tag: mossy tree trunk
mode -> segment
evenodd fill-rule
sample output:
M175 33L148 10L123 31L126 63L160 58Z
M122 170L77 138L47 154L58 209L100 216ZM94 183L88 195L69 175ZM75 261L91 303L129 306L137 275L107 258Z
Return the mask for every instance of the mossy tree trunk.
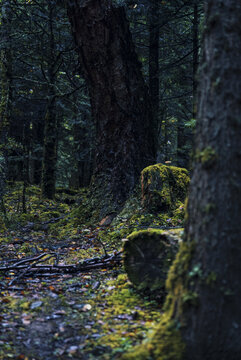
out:
M241 26L241 3L235 0L210 0L206 5L206 18L203 61L201 68L201 76L196 143L195 163L190 191L185 241L181 245L180 250L169 272L167 283L168 295L162 320L157 331L150 340L149 344L140 347L132 353L125 355L124 359L193 360L239 360L241 351L241 308L240 304L241 292L241 244L240 240L241 196L241 122L240 118L241 110L240 94L241 86L241 68L240 64L241 44L240 30Z
M68 12L80 60L82 70L88 83L92 109L92 115L96 125L97 139L94 174L96 186L102 189L101 197L103 201L103 215L123 203L133 189L139 178L140 172L143 168L154 161L155 155L150 104L143 78L140 64L137 58L123 7L114 7L112 0L86 0L82 1L76 0L68 2Z
M199 305L187 307L183 314L186 326L182 329L182 335L186 345L186 359L231 359L236 360L240 359L241 343L241 309L240 305L241 291L240 277L241 273L241 245L240 241L241 195L241 103L240 99L241 85L241 67L240 63L241 45L241 2L233 0L212 0L206 4L206 27L199 99L198 122L196 141L195 163L188 209L189 218L186 227L186 239L187 243L195 242L195 247L189 268L190 272L185 275L189 291L197 294ZM193 275L195 281L193 285Z

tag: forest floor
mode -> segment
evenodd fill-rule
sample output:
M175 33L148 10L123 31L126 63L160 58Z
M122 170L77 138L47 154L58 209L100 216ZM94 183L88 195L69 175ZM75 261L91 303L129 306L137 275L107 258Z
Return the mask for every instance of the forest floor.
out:
M26 194L26 210L22 212L22 190L20 185L8 192L4 200L5 216L1 217L0 250L0 360L10 359L37 360L72 359L118 359L122 353L144 340L153 330L160 319L164 295L160 294L159 299L152 299L136 292L128 280L121 263L113 261L97 268L69 273L65 271L57 273L50 269L55 264L61 267L82 262L93 258L99 263L108 255L117 256L122 246L121 239L136 228L136 219L130 221L124 218L116 225L103 226L86 224L78 225L75 218L81 199L74 194L70 195L63 192L57 195L56 201L41 200L39 189L35 187L29 188ZM32 272L35 265L40 266L47 265L51 266L44 273ZM171 219L161 218L162 224L166 222L170 224ZM24 265L22 270L17 268Z

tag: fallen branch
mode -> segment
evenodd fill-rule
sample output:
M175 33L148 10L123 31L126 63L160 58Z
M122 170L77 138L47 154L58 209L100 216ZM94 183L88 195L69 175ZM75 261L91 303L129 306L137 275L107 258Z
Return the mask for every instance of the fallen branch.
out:
M14 279L8 284L11 285L21 278L26 277L50 275L70 274L79 272L83 272L92 270L100 268L110 268L115 266L121 263L122 257L121 252L116 252L107 256L99 257L92 258L84 260L75 264L58 265L57 260L54 265L44 264L44 265L39 263L49 260L52 257L57 255L54 253L47 253L41 254L35 257L21 260L14 263L9 266L0 266L0 272L7 273L10 271L14 273ZM45 260L43 258L46 256Z

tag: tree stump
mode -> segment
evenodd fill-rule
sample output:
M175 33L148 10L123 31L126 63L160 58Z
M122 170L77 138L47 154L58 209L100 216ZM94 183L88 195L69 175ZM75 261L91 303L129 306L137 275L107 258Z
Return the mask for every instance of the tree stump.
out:
M167 275L170 266L176 255L179 245L182 229L176 229L167 231L152 229L138 231L129 235L125 241L123 250L124 258L124 267L130 281L138 290L148 292L150 293L160 289L164 289Z
M154 213L163 212L167 212L171 210L175 210L178 206L178 204L183 203L186 197L190 179L189 180L188 172L186 169L173 166L168 166L161 164L156 164L148 167L143 170L141 174L142 202L143 207L150 212Z

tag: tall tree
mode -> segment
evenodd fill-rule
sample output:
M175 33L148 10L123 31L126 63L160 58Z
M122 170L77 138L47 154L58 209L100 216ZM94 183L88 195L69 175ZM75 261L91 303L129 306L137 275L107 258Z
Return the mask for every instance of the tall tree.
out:
M139 359L200 360L206 359L215 360L240 359L241 345L241 309L240 305L241 291L240 279L241 267L240 219L241 215L241 122L240 118L241 108L240 96L241 84L241 67L240 63L241 45L241 3L234 0L211 0L206 3L206 14L205 35L199 99L197 136L196 141L195 163L190 192L185 240L181 245L179 253L170 270L167 282L168 294L165 306L165 312L159 327L148 345L142 347L132 354L124 356L124 359Z
M95 183L101 185L102 192L101 197L105 199L104 212L107 213L122 203L133 189L139 177L140 170L154 161L155 153L151 123L152 123L149 99L142 75L140 65L137 58L123 7L115 7L111 0L86 0L82 1L68 1L68 12L81 64L81 68L88 83L93 118L96 124L97 134L97 148L95 160Z
M12 112L12 61L11 20L12 15L11 2L10 0L5 0L1 2L1 39L2 43L1 47L0 58L1 84L0 116L0 143L1 147L0 152L0 198L1 200L4 191L5 183L5 179L7 163L7 152L6 147L7 137L10 125Z
M1 6L1 35L2 39L1 54L0 62L1 68L1 92L0 115L0 133L1 141L5 141L10 122L11 115L12 101L12 50L11 46L12 42L11 37L11 16L12 18L11 9L11 0L3 0Z
M198 83L197 80L198 60L199 39L199 33L198 29L199 23L199 19L198 4L197 0L194 0L193 5L193 55L193 119L195 119L196 118L197 108L196 98L197 94L197 87Z
M159 116L159 47L160 39L159 41L160 32L159 28L160 24L160 16L159 12L160 2L157 0L151 0L149 7L149 90L151 99L153 116L153 128L155 135L156 135L154 139L155 143L156 151L158 150L158 138L160 125Z
M55 11L56 5L56 1L50 1L47 6L48 12L48 35L47 64L48 94L48 101L45 118L44 139L43 157L42 176L41 184L43 197L53 199L55 195L56 176L57 154L57 124L56 101L56 77L59 64L59 58L56 53L56 43L54 33L54 22L56 15Z

